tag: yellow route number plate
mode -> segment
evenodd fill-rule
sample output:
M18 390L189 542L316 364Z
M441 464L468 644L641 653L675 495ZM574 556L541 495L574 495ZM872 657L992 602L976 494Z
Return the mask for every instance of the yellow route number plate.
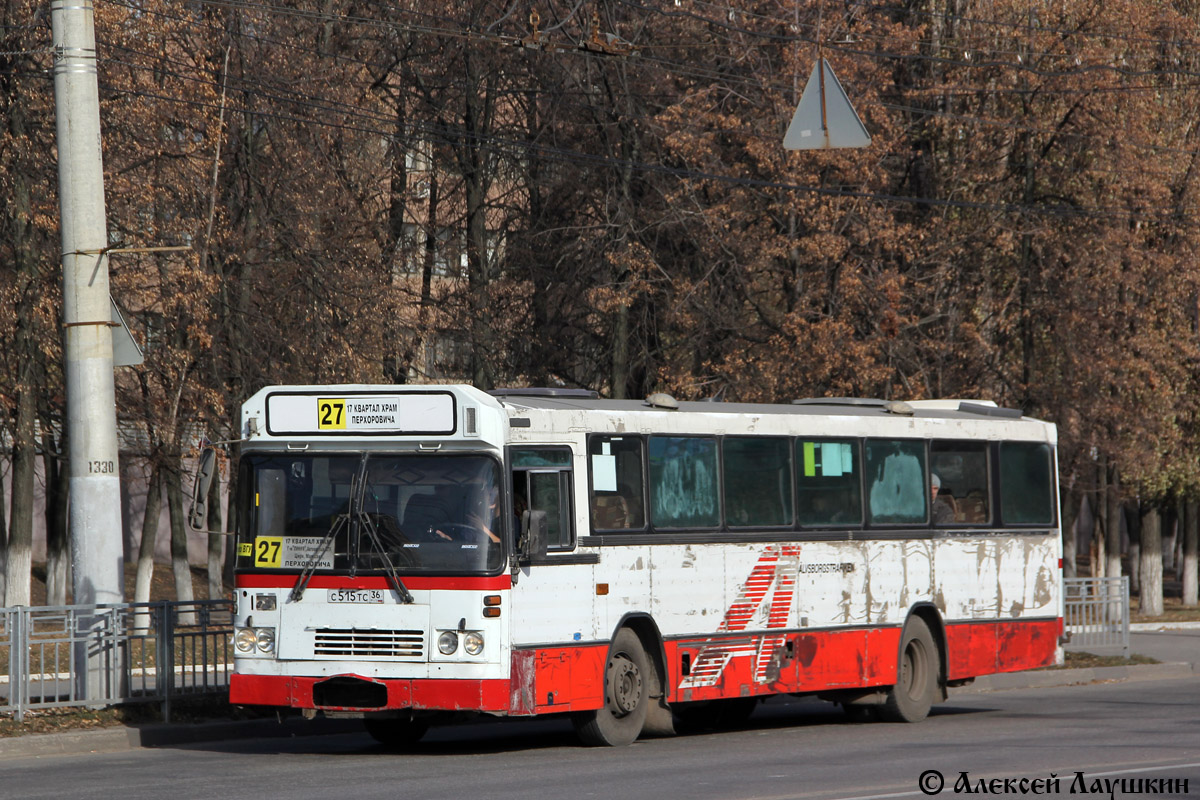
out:
M346 399L340 399L318 398L318 429L323 430L346 430Z
M254 563L255 567L272 568L279 568L281 564L282 547L283 537L256 537L254 544Z

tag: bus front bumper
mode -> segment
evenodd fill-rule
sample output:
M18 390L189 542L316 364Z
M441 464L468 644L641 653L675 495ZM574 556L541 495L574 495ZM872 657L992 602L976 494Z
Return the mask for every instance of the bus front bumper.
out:
M407 709L451 711L480 711L486 713L508 713L512 705L509 679L385 679L348 675L322 677L255 675L235 674L230 677L230 703L238 705L256 705L337 711L378 711Z

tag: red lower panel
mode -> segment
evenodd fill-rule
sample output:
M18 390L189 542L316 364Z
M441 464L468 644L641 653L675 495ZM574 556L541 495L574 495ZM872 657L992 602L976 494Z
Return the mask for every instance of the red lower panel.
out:
M369 709L472 710L494 712L507 712L509 708L509 681L505 679L482 680L476 679L363 679L368 682L386 687L386 706ZM236 674L230 677L230 702L236 704L281 706L300 708L314 708L313 685L328 679L303 676L263 676ZM329 708L354 708L351 706L337 706Z
M1056 657L1060 622L1056 620L1038 620L1029 622L1013 621L947 624L946 631L948 657L948 679L954 680L1001 672L1015 671L1053 665Z
M828 631L733 638L671 641L665 647L672 688L668 700L679 702L781 693L802 693L895 684L902 628L891 627L868 630ZM953 680L994 673L1035 668L1055 663L1059 622L1055 620L957 623L946 627L948 679Z
M513 713L522 714L547 713L596 709L603 706L605 662L608 648L606 644L587 645L531 650L518 650L513 652Z

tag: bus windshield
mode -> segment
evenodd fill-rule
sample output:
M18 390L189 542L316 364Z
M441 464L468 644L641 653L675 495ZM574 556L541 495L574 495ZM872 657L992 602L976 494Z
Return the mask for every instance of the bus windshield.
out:
M376 574L387 574L390 567L401 573L477 573L498 570L503 560L502 542L507 526L500 511L499 468L495 460L483 455L402 455L351 453L343 454L246 454L242 460L240 485L246 489L240 507L238 568L295 572L307 570Z

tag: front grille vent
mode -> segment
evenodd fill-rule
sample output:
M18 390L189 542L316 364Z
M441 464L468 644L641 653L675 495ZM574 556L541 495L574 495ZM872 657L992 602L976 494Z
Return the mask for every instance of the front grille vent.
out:
M424 632L419 630L396 630L333 628L322 628L315 631L315 655L319 657L341 657L395 659L422 659L424 654Z

